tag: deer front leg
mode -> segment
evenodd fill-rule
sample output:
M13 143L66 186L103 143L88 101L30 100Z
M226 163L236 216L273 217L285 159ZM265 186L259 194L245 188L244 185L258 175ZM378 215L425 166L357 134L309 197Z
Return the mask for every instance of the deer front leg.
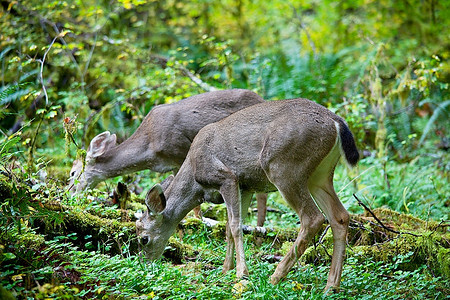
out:
M238 183L236 179L229 179L221 186L220 191L227 207L228 221L227 226L229 228L236 252L236 274L238 278L248 275L248 268L246 264L243 241L242 222L242 209L248 209L251 197L251 194L246 194L245 197L241 197ZM224 267L229 267L231 258L228 255L231 254L229 250L232 246L227 244L227 257L225 261ZM232 242L227 233L227 243L228 243Z

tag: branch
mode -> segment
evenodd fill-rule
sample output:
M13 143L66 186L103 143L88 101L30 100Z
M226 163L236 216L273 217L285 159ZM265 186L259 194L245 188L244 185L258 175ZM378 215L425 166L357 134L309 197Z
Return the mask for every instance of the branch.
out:
M48 48L45 52L41 61L41 59L36 60L40 63L40 70L39 77L43 90L45 98L46 106L47 108L48 104L48 96L44 81L43 76L43 70L45 62L45 60L48 54L56 40L60 37L59 36L58 34L52 41Z
M306 25L305 24L302 20L302 16L298 14L297 10L291 3L291 5L295 19L299 22L300 29L304 31L306 35L308 42L313 52L314 61L317 61L318 58L315 44L310 35Z
M206 91L208 92L217 90L215 87L211 86L205 82L203 81L194 74L188 70L188 69L181 65L177 65L174 67L179 70L201 88ZM166 58L159 55L157 55L151 54L150 57L151 59L156 61L164 68L166 67L169 60L169 59Z
M353 195L360 205L375 219L382 228L388 231L398 234L408 234L417 237L421 236L412 233L406 232L402 232L391 229L385 226L370 209L361 201L358 198L354 193Z

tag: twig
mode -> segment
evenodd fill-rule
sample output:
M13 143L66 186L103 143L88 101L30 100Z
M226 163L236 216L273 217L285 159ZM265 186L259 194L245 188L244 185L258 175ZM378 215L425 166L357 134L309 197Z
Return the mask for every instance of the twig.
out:
M388 231L398 234L408 234L417 237L421 236L408 232L402 232L391 229L385 226L371 210L361 201L358 198L354 193L353 195L360 205L379 223L382 228Z
M48 48L45 52L41 61L41 59L36 60L40 63L40 70L39 77L43 90L45 98L46 104L46 108L48 105L48 96L44 81L43 76L43 70L45 62L45 60L48 54L56 40L59 38L59 35L55 37L54 38Z
M316 47L314 42L311 37L307 28L307 27L302 20L302 19L301 15L299 15L296 8L291 4L291 5L295 19L299 22L300 29L304 31L306 35L308 42L309 43L313 53L314 61L318 61L318 57Z
M210 91L214 91L218 90L215 87L211 86L203 81L194 74L188 70L188 69L181 65L176 65L176 68L179 70L196 84L204 90L208 92ZM159 61L157 62L165 68L168 62L170 60L166 58L159 55L150 54L150 58L157 61Z
M84 79L88 71L89 66L93 55L94 49L95 49L98 36L98 35L97 31L95 34L95 38L93 44L89 53L89 56L87 62L86 62L82 77L82 81L84 82Z
M370 170L376 166L372 166L370 167L354 178L348 183L343 187L341 188L337 194L337 195L341 195L339 194L349 185L354 181Z
M59 35L55 37L54 37L51 43L48 48L45 52L42 59L40 59L36 60L40 63L40 67L39 78L41 83L45 98L45 108L47 111L47 109L49 102L48 96L43 77L43 70L45 62L45 60L48 54L56 40L61 36ZM43 113L38 124L35 134L31 143L31 146L29 150L30 167L31 167L31 163L33 159L34 153L34 148L37 137L42 123L45 116L45 114Z
M323 240L323 239L325 236L330 227L330 225L327 225L327 226L324 231L321 235L318 242L320 244L322 244Z

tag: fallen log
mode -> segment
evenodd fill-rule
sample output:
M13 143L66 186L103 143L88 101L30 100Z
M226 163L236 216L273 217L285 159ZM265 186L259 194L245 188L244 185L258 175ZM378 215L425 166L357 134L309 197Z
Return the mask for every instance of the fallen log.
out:
M415 268L419 265L426 264L437 275L450 278L450 235L447 224L433 221L424 221L409 215L402 214L386 209L376 209L364 215L351 215L347 256L356 256L361 259L370 257L375 261L393 262L397 256L407 254L411 256L410 262L403 264L405 269ZM138 253L139 249L136 237L134 222L124 222L96 216L78 209L62 205L57 202L46 202L45 208L65 214L63 224L56 226L47 223L42 219L37 222L39 232L46 235L47 239L59 235L65 235L76 232L79 238L79 246L86 248L86 243L90 242L97 249L102 245L110 245L109 254L121 253L126 249L132 253ZM201 220L196 218L186 218L178 226L178 238L172 237L169 241L164 257L176 263L180 263L187 257L191 258L197 254L192 246L181 242L184 236L205 231L213 238L225 241L225 222L205 217ZM276 261L285 254L285 251L297 236L298 228L279 228L244 226L243 230L249 240L260 238L276 251L274 255L261 258L270 261ZM312 246L307 249L301 259L302 263L324 263L329 260L332 252L332 233L327 224L324 224L322 229L315 239ZM89 236L88 240L83 238Z

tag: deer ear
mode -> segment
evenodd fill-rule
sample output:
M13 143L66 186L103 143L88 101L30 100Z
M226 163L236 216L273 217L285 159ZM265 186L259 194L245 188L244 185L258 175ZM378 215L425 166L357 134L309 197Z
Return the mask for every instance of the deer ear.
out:
M140 211L139 211L134 214L136 219L138 220L142 219L144 214Z
M87 155L91 157L98 157L102 155L109 149L116 145L116 142L117 138L115 134L111 135L109 131L107 131L98 135L92 139L89 146L87 151Z
M166 190L171 184L174 178L174 175L170 175L165 179L160 183L160 184L163 190Z
M165 209L166 205L166 199L162 188L161 185L157 184L148 192L146 196L145 203L149 211L149 213L155 214L159 214Z

